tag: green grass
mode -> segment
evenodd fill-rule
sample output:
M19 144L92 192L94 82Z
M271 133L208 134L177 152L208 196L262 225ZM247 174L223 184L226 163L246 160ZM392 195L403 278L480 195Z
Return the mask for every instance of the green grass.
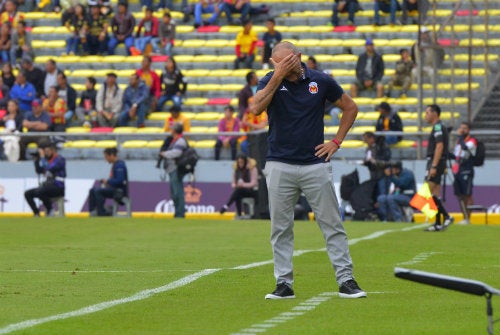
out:
M221 269L181 287L154 295L146 299L122 304L90 314L44 323L11 333L21 334L232 334L268 321L325 292L334 292L338 290L326 252L310 252L294 258L296 299L284 301L266 301L263 296L274 288L273 268L271 264L240 270L230 269L236 266L270 260L272 256L269 241L269 221L221 221L95 218L91 219L0 219L0 332L9 325L77 310L87 306L132 296L140 291L160 287L205 269ZM369 294L368 299L346 300L333 296L313 309L268 329L264 334L486 334L485 298L419 284L395 278L393 272L395 265L484 281L494 287L500 288L500 226L454 226L444 233L424 233L421 229L402 231L411 225L358 222L347 222L346 227L350 239L360 238L382 230L393 231L377 238L359 241L351 247L357 281ZM296 250L317 250L325 247L322 236L314 222L296 222ZM497 319L500 314L500 297L494 297L493 301Z

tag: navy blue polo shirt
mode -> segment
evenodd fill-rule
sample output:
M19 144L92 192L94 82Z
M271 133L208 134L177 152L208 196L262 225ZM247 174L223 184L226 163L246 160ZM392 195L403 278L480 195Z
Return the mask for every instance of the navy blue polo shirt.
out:
M319 158L315 156L315 146L324 143L324 108L326 100L333 102L337 101L344 92L334 79L322 72L309 69L303 63L304 77L297 82L292 82L285 79L280 84L267 108L269 125L268 140L268 149L266 160L271 161L277 161L292 164L306 165L324 162L325 158ZM263 89L271 78L274 72L270 72L263 78L259 82L257 91Z

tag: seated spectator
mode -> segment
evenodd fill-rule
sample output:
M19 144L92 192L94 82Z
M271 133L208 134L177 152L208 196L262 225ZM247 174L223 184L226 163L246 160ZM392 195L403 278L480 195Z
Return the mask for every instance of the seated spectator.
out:
M50 88L48 97L43 101L43 110L49 114L51 118L51 130L55 132L64 132L66 129L66 119L67 107L66 103L58 94L58 87L54 86Z
M241 13L240 17L239 22L243 23L243 22L248 20L250 13L251 9L250 0L224 0L220 6L220 11L225 13L227 21L229 25L233 25L235 23L232 16L233 13Z
M190 132L190 120L182 114L180 109L174 105L170 110L171 116L166 119L164 123L163 131L166 132L170 132L173 130L173 126L176 124L181 124L186 132Z
M249 107L244 114L241 122L243 131L248 133L254 131L266 128L268 125L268 115L265 111L258 115L251 113ZM240 146L241 150L244 154L249 155L249 148L248 137L246 135L240 138ZM252 102L250 102L250 107L252 104ZM254 100L251 97L250 100Z
M115 73L107 73L105 82L100 87L96 97L96 104L97 120L90 119L93 122L97 122L98 127L114 127L117 125L119 116L122 109L123 91L117 84L116 81L117 77Z
M12 65L9 63L4 63L2 66L2 77L1 75L4 84L6 85L11 89L14 85L16 81L16 76L14 75Z
M219 4L219 0L199 0L194 7L194 25L195 29L203 25L215 25L217 19L220 13ZM208 12L212 14L211 18L207 21L202 21L202 14L208 14Z
M312 56L309 56L306 62L306 65L308 69L310 69L318 71L322 71L315 57L311 55Z
M45 69L43 83L44 89L44 93L42 97L47 97L50 87L59 85L58 84L58 74L63 72L61 70L57 68L57 65L54 59L49 59L45 64Z
M339 22L338 17L339 13L348 13L348 20L347 25L351 26L355 25L355 13L361 9L360 4L359 6L358 0L334 0L331 23L334 27L339 26Z
M224 108L224 117L219 121L218 128L218 132L239 132L240 128L240 120L233 115L235 111L232 106L229 105ZM223 148L231 148L231 159L235 161L237 151L238 139L238 135L219 135L216 141L215 148L215 160L219 160L222 147Z
M241 217L242 213L242 198L253 198L257 203L258 197L258 172L256 160L243 154L239 154L236 161L233 165L234 172L231 184L233 191L227 203L222 206L219 212L222 214L226 212L232 204L234 202L236 206L236 213L237 217Z
M9 99L6 105L7 114L0 118L0 127L6 127L9 131L14 132L16 131L21 132L23 131L23 122L24 118L19 108L19 105L17 101L12 99Z
M85 91L82 92L80 96L80 102L76 110L76 115L80 121L85 121L86 118L90 118L93 112L95 114L96 106L96 100L97 92L95 88L96 84L96 79L93 77L87 77L85 84Z
M70 32L70 35L66 41L66 54L70 55L74 55L79 54L78 50L80 45L82 45L85 40L87 31L87 14L83 5L77 4L74 8L74 13L68 17L66 22L64 24Z
M11 100L10 97L10 90L8 86L3 83L3 80L0 76L0 110L5 110L7 106L9 100Z
M153 16L153 8L149 7L145 9L145 15L143 19L139 23L136 34L133 48L131 48L132 55L139 55L144 53L147 45L151 42L152 39L158 37L159 23L158 19ZM144 29L144 32L141 31Z
M390 105L386 102L381 102L377 108L380 114L376 124L376 131L380 132L391 131L403 131L403 126L402 121L397 112L393 111ZM384 135L386 144L391 145L396 143L402 140L402 135Z
M159 27L159 34L158 38L153 38L151 41L154 53L166 55L172 58L174 44L176 33L176 26L175 22L171 20L171 15L169 12L165 12L162 20Z
M41 216L39 210L33 198L40 199L46 210L46 216L48 217L53 216L52 209L52 198L63 197L65 193L66 163L65 158L57 153L56 145L53 143L41 145L43 146L38 150L39 156L35 161L35 169L37 174L45 176L45 180L39 187L27 190L25 193L25 198L33 212L35 217Z
M246 74L246 84L240 91L238 95L238 117L241 119L248 108L249 104L249 99L256 93L257 89L257 85L259 80L256 73L253 71L251 71Z
M371 39L367 39L365 45L365 52L359 55L356 67L356 81L351 86L351 97L356 99L359 91L368 90L368 89L372 90L376 89L377 95L379 98L383 96L383 90L382 77L383 77L385 68L383 59L379 54L375 52L373 41Z
M31 83L27 82L25 73L20 70L16 78L16 82L12 88L10 92L11 98L17 100L19 104L20 109L23 113L31 111L32 105L31 107L32 102L36 97L36 92L35 88Z
M44 79L45 73L39 68L34 66L32 59L28 55L22 59L22 69L25 73L27 81L31 83L36 89L37 97L40 97L44 95Z
M24 13L18 11L16 1L12 0L6 0L3 7L4 10L0 16L1 24L8 22L11 24L12 28L16 29L18 25L18 23L24 20Z
M382 221L402 222L406 221L401 207L408 207L410 201L416 192L415 176L412 171L402 168L402 163L399 161L386 166L384 170L385 177L381 178L378 184L378 188L379 194L377 198L379 216Z
M12 33L11 40L10 57L10 61L12 65L17 65L17 60L26 57L34 58L34 52L32 46L32 37L31 33L26 31L26 23L23 21L19 21L18 25Z
M120 126L127 126L130 120L135 118L137 119L136 123L137 127L144 127L144 123L147 110L147 101L149 94L149 87L142 81L137 73L130 75L129 84L124 92L122 102L122 111L119 117L118 124Z
M240 69L240 63L243 63L243 68L247 68L252 69L257 49L257 45L258 39L257 35L253 29L252 31L252 23L249 19L242 22L243 30L239 32L236 38L235 53L236 51L236 58L234 62L234 69Z
M180 110L182 105L183 99L187 89L187 84L181 71L178 67L173 57L168 57L165 62L165 66L160 78L161 90L161 94L158 103L157 109L161 111L167 101L172 101L175 107ZM184 131L187 131L184 127Z
M109 173L109 178L100 180L100 184L90 189L89 194L89 210L90 216L109 216L113 213L107 211L104 206L107 198L120 199L128 195L128 174L126 165L124 161L119 159L117 155L118 151L117 148L106 148L104 151L104 157L107 162L112 165L110 175Z
M427 13L429 9L430 5L429 0L403 0L402 6L402 17L401 21L404 26L408 23L408 12L413 11L419 11L419 20L413 22L416 24L420 23L421 24L425 24L427 20Z
M96 4L90 5L90 13L87 18L87 22L88 30L84 47L86 53L92 55L101 55L108 51L108 37L107 33L108 27L108 20L106 16L101 14L100 7Z
M21 133L23 130L23 116L19 109L17 101L13 100L9 100L7 104L7 113L4 117L0 119L0 127L4 127L3 133L0 137L0 159L6 158L11 162L17 161L19 158L20 150L19 141L19 137L14 135L17 133Z
M386 94L387 97L391 97L391 93L394 85L402 86L402 89L400 95L401 98L407 98L407 93L410 89L412 84L412 71L414 67L414 64L410 57L409 49L401 49L400 52L401 58L396 64L395 74L391 78L388 84L388 88Z
M268 18L266 21L266 26L267 30L264 34L262 38L263 43L262 54L262 69L268 69L270 64L269 60L271 56L272 50L276 44L282 41L282 36L280 32L275 29L275 22L274 18Z
M386 145L384 137L378 137L372 132L365 132L363 135L363 139L367 146L365 154L365 158L363 164L369 169L370 175L370 179L378 181L384 174L384 170L391 158L391 152L390 148Z
M155 111L160 97L161 91L161 85L160 78L152 68L151 66L152 60L150 56L144 56L141 63L141 68L136 71L141 80L149 87L149 94L147 98L147 107L146 112L148 115L151 111Z
M390 13L390 21L391 25L395 25L396 23L396 12L401 10L400 4L399 4L397 0L375 0L374 13L375 26L376 25L380 25L380 15L379 11L381 10L385 13Z
M66 124L70 123L74 116L75 116L77 95L76 91L72 86L67 83L67 76L62 72L57 75L57 84L56 89L57 87L58 96L65 101L66 111L65 115Z
M418 41L412 46L411 53L411 57L416 66L414 68L412 72L413 78L419 78L418 67L420 61L422 64L422 73L424 78L429 78L431 83L436 83L438 78L437 77L438 70L443 64L445 57L445 50L438 44L436 37L427 27L423 26L420 30L420 45L417 45Z
M10 22L6 22L1 26L0 33L0 55L2 63L6 63L9 62L9 57L11 46L11 27Z
M114 55L116 47L120 44L124 44L127 55L131 55L131 49L134 45L134 39L133 34L136 22L135 18L132 14L128 12L128 5L127 1L122 0L117 4L118 11L116 15L112 18L111 23L111 27L113 34L109 41L108 46L108 55Z
M39 99L37 99L32 102L32 111L25 113L23 121L23 128L26 128L27 132L49 132L52 125L50 115L43 110L42 101ZM20 155L19 160L26 161L26 149L29 143L40 143L45 140L48 140L48 136L24 136L20 138Z

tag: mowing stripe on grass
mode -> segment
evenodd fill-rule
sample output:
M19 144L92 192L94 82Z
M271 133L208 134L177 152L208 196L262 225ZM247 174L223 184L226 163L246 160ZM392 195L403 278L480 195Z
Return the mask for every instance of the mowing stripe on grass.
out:
M199 279L217 272L224 269L206 269L187 276L168 284L156 288L144 290L128 297L104 302L89 306L73 311L42 318L28 320L8 325L0 329L0 335L7 334L16 331L31 328L38 325L50 322L89 314L101 311L119 305L127 303L146 299L154 295L182 287ZM356 238L349 241L350 246L362 241L375 239L389 233L396 232L414 230L422 226L414 226L401 229L387 230L376 232L361 238ZM300 310L278 316L265 322L266 323L274 323L272 322L282 323L288 320L304 313L304 311ZM230 270L235 270L248 269L265 265L272 264L272 260L257 262L230 268ZM308 300L309 304L314 304L315 299L321 299L322 296L330 297L336 294L332 292L321 293L319 298L315 297ZM295 257L306 253L322 251L327 249L324 248L316 250L299 250L294 252ZM259 330L253 333L263 332L262 328L254 328ZM305 301L303 306L309 306Z

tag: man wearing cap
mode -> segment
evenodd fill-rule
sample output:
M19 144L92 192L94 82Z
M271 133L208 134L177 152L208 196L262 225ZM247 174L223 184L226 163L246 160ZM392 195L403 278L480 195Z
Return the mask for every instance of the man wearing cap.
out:
M42 102L40 99L35 99L32 103L32 111L25 113L23 121L23 128L26 128L28 132L48 132L52 124L50 116L48 113L43 111ZM19 160L26 160L26 149L29 143L39 143L40 141L47 140L49 136L22 136L19 143L20 145L20 155Z
M412 84L412 71L415 65L413 61L411 60L409 50L407 49L400 49L401 59L396 62L395 74L393 75L388 83L388 88L386 94L387 97L391 97L391 91L395 85L403 87L400 94L400 98L407 98L407 92L409 91Z
M35 88L31 83L27 82L25 72L20 70L16 78L16 81L10 92L11 98L17 100L19 103L19 108L23 113L31 111L31 105L32 101L36 98L36 92Z
M377 95L379 98L383 96L383 90L382 77L383 77L385 68L383 59L374 49L374 45L372 39L367 39L365 43L365 49L366 51L359 56L356 66L356 81L351 86L351 97L354 98L358 96L358 92L369 89L372 90L376 89Z
M38 98L44 95L44 72L39 68L34 65L31 57L25 56L22 60L22 68L24 71L26 76L26 80L32 84L35 87Z
M402 121L397 112L393 111L390 105L386 102L381 102L377 109L380 114L376 124L376 131L380 132L389 131L403 131L403 126ZM385 142L389 145L394 144L402 140L402 135L385 135Z
M117 77L115 73L111 72L106 75L106 79L97 92L96 101L97 123L99 127L115 127L118 122L118 118L120 114L122 107L123 90L117 85L116 81Z
M52 216L52 203L51 198L64 197L65 191L66 165L65 158L58 154L54 143L50 143L48 144L42 144L38 150L38 155L39 155L35 161L35 167L37 174L45 176L45 180L39 187L28 190L25 193L25 198L33 212L35 217L40 216L40 212L34 201L34 198L39 198L42 202L46 210L46 216Z
M236 38L236 43L235 48L236 58L234 62L234 69L239 69L241 62L244 66L242 67L251 69L253 65L253 61L255 60L255 54L256 54L258 38L256 32L252 28L252 22L249 20L245 20L242 22L243 30L239 32Z

